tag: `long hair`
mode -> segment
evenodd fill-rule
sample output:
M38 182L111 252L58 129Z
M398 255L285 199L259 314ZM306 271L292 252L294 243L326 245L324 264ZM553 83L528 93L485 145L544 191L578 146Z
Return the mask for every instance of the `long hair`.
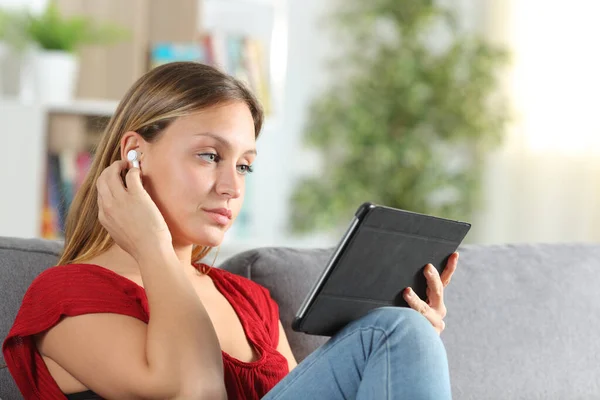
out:
M247 104L254 120L255 134L257 138L263 125L263 110L256 98L243 83L213 67L193 62L176 62L160 66L150 71L143 76L128 90L108 124L98 145L90 170L73 200L66 219L64 248L58 265L80 262L96 256L106 251L114 243L111 237L98 220L98 210L96 181L104 169L120 158L120 142L124 132L135 131L148 142L156 141L167 126L177 118L211 107L239 100ZM192 261L199 261L210 251L210 247L195 245L192 254Z

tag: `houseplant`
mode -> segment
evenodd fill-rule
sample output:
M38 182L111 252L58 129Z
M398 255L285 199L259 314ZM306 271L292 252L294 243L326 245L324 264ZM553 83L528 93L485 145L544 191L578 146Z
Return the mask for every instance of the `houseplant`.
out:
M124 29L111 24L98 24L89 18L81 16L66 17L62 16L55 2L50 1L45 11L40 15L29 15L26 25L26 32L29 39L35 45L32 67L38 101L50 101L65 102L73 99L78 73L78 61L77 52L82 45L92 44L97 45L113 43L124 38L127 34Z
M14 73L18 71L18 64L14 65L9 65L13 68L8 68L9 71L4 70L7 66L6 62L11 61L6 57L11 53L11 49L15 49L19 53L26 47L27 39L24 29L25 23L27 16L23 11L11 9L0 9L0 96L5 95L3 82L8 82L18 78L18 74Z
M505 51L462 29L453 11L432 0L342 0L331 20L342 55L332 62L333 82L325 92L317 96L310 111L305 136L306 144L321 155L323 167L319 174L302 178L292 194L291 229L296 232L343 228L361 202L369 201L417 212L458 219L468 219L477 206L484 158L488 151L499 142L508 119L507 107L498 93L497 72L508 59Z

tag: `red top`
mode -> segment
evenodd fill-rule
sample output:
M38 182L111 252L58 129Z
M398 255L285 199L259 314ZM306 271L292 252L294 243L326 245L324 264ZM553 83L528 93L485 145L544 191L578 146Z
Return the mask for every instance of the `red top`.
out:
M145 290L134 282L100 266L88 264L74 264L49 268L35 279L26 293L14 323L3 345L3 354L9 370L25 399L64 400L65 396L51 376L33 340L33 335L46 331L52 327L64 316L74 316L90 313L115 313L130 316L149 323L149 309ZM209 274L218 289L230 303L238 316L248 339L260 355L257 361L248 363L238 360L223 352L224 376L229 399L260 399L289 372L286 358L276 350L279 339L279 321L278 306L271 298L267 289L247 279L220 269L211 268Z

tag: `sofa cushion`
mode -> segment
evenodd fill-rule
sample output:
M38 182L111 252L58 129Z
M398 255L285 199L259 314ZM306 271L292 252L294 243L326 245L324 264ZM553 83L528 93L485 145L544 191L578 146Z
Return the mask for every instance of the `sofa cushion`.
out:
M454 397L460 399L600 399L600 342L594 337L600 330L600 244L521 244L516 245L467 246L461 250L459 266L445 296L448 309L447 327L442 336L448 352Z
M0 342L4 341L13 322L25 293L33 279L45 269L56 264L63 244L59 242L37 239L23 239L0 237L0 291L2 298L0 305ZM1 368L0 373L0 398L7 399L17 399L22 398L7 368ZM0 351L0 365L4 365L4 358Z

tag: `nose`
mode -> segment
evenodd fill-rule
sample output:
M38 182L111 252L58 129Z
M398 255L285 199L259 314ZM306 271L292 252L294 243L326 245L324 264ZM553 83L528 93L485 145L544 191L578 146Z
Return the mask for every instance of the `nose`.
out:
M233 167L227 166L228 167L223 167L218 175L216 185L216 190L219 195L225 196L234 199L240 197L242 193L243 183L243 178L237 171L237 166L234 165Z

